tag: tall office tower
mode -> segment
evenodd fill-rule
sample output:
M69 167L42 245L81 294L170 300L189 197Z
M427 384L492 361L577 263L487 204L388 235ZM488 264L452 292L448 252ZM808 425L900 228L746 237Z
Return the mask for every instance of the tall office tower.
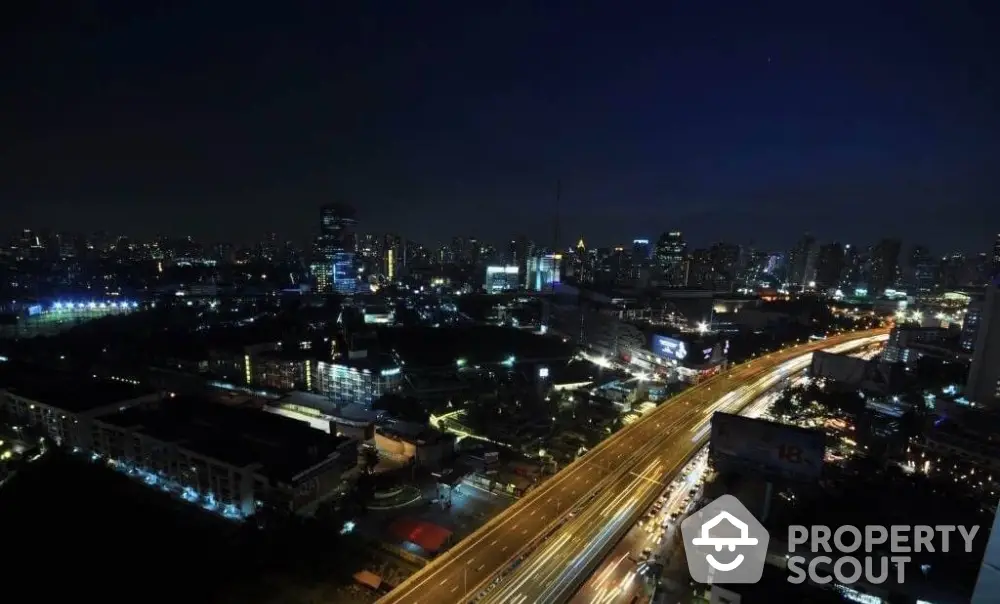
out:
M817 287L825 289L837 287L840 283L841 275L843 271L845 257L844 250L840 243L834 242L820 246L817 258L815 279Z
M535 244L523 235L518 235L510 243L508 252L507 265L518 266L518 273L521 287L527 288L530 283L527 276L528 272L528 258L534 254L535 250Z
M1000 276L1000 234L998 234L993 246L992 255L992 270L991 279Z
M972 352L975 348L984 309L984 299L977 297L971 299L966 309L961 331L960 340L960 345L963 351Z
M652 253L652 248L648 239L634 239L631 256L631 272L630 277L638 283L648 281L650 264L650 260Z
M791 285L804 285L814 279L815 265L815 255L816 241L814 237L807 233L799 241L788 254L788 267L787 282Z
M928 293L936 290L938 277L938 263L925 246L915 245L909 255L905 275L905 280L907 288L918 293Z
M680 230L662 233L656 244L654 252L654 260L662 273L664 281L669 285L682 286L687 285L687 245Z
M741 249L739 245L720 242L712 245L709 251L710 259L710 270L712 277L712 287L718 290L731 290L736 283L740 267Z
M562 258L562 254L545 254L543 255L530 257L527 261L527 289L534 291L548 291L561 281L560 268Z
M871 257L871 270L869 278L869 291L875 295L880 295L888 288L894 287L897 280L901 242L897 239L885 238L873 247Z
M995 409L1000 405L1000 287L994 282L987 287L973 353L973 358L965 391L966 398L975 403Z
M352 253L356 252L356 237L357 217L355 208L346 204L328 204L321 207L321 218L320 231L321 237L328 239L335 249Z
M383 263L381 272L392 282L397 276L399 267L405 267L405 239L399 235L393 234L386 234L382 245Z
M322 259L330 269L330 283L333 289L340 293L352 293L356 290L357 274L354 265L354 255L357 247L356 234L357 219L355 208L345 204L329 204L321 208L320 236L318 240L319 253Z

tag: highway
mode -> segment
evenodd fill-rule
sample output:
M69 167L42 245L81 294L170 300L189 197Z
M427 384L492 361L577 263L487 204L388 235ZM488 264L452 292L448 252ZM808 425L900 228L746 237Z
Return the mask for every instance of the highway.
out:
M384 596L379 602L408 604L458 602L479 599L513 604L567 600L611 546L685 462L707 441L711 415L717 410L736 411L789 375L809 364L808 353L819 349L845 350L873 337L885 337L887 328L838 336L772 353L733 368L684 391L639 420L617 432L532 491Z
M782 363L719 398L717 393L705 393L705 405L696 404L685 406L680 418L665 431L666 439L660 439L637 454L638 464L646 469L641 473L631 472L623 473L612 486L604 491L608 495L587 506L587 511L568 522L483 601L493 604L529 602L552 603L567 601L621 538L634 524L686 464L693 453L703 446L709 437L710 417L716 411L737 412L749 407L757 407L760 400L767 399L774 388L808 367L812 355L805 354ZM617 596L616 587L598 583L596 597L600 603ZM673 492L667 507L677 506L687 493ZM635 576L625 575L622 592L635 586Z
M708 448L703 447L701 452L682 469L683 475L677 476L661 499L662 509L651 518L646 517L631 527L625 535L569 601L573 604L627 604L635 597L642 598L649 590L644 576L643 551L647 551L660 562L670 559L670 554L677 554L676 532L687 511L698 497L690 495L692 491L700 493L701 481L707 470ZM748 406L742 414L751 417L759 417L777 398L777 394L769 394Z

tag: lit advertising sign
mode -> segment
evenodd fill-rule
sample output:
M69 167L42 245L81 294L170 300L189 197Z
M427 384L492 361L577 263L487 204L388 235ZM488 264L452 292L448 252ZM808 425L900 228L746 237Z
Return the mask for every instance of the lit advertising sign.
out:
M712 415L711 428L710 455L713 465L720 470L747 471L759 472L765 475L796 479L813 479L820 475L825 453L825 436L823 432L720 412Z
M679 361L683 361L688 355L687 345L683 341L658 335L653 335L653 349L654 353L662 357Z
M497 274L516 275L518 272L518 266L487 266L486 271L488 276Z

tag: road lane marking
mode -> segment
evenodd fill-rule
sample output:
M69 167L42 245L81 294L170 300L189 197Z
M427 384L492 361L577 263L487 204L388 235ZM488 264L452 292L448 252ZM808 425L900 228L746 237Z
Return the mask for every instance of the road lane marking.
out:
M498 540L496 539L495 539L488 545L492 546L496 544Z
M439 586L442 586L446 584L449 580L448 578L444 578L439 584Z

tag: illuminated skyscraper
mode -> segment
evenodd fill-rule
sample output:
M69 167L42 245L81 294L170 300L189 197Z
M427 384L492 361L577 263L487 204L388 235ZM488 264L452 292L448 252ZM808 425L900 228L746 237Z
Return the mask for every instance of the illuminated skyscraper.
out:
M356 211L353 207L345 204L328 204L321 208L320 236L326 248L324 252L328 251L327 257L332 257L333 252L344 251L353 254L356 250L356 228L357 224Z
M687 256L687 245L681 232L676 231L662 233L655 247L654 259L662 274L663 279L667 285L683 286L687 284L688 271Z
M323 264L329 268L330 274L329 282L333 290L342 293L352 293L356 290L357 276L354 264L354 255L356 251L356 210L351 206L344 204L329 204L321 208L320 236L318 240L318 252Z
M528 258L527 265L527 270L528 274L527 279L528 289L532 291L543 291L550 290L561 280L560 269L562 258L561 254L547 254L542 256L535 256Z

